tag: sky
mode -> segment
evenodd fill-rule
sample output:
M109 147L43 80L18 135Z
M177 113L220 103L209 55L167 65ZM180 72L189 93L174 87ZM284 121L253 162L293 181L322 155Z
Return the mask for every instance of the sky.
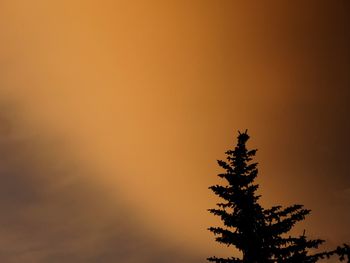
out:
M224 158L224 152L234 146L238 130L248 129L250 135L249 148L258 148L259 177L261 200L265 206L302 203L313 212L295 231L306 229L310 236L326 239L329 248L350 240L350 175L348 150L350 146L349 102L350 96L350 6L348 1L240 1L178 0L161 1L121 0L52 0L0 0L0 261L9 263L102 262L148 263L167 262L203 262L207 256L231 255L232 251L220 247L206 229L221 222L207 212L217 201L207 187L221 182L216 175L221 172L215 160Z

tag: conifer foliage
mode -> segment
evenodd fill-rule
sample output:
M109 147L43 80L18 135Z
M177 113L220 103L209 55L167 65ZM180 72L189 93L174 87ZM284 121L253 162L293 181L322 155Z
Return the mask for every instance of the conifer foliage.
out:
M235 262L258 262L259 259L266 257L264 249L262 227L264 223L263 208L258 204L259 196L255 193L259 186L253 183L258 173L257 163L250 163L257 150L247 150L246 143L249 138L248 133L240 133L238 137L238 143L234 150L226 151L227 161L218 161L219 166L221 166L226 172L217 175L227 181L227 185L219 185L211 186L210 189L218 196L225 201L217 204L219 208L213 209L209 209L210 213L220 217L226 227L212 227L208 229L216 235L216 241L224 244L228 246L234 246L238 249L243 252L243 261L234 257L227 259L212 257L207 260L218 263Z
M216 237L216 241L225 245L234 247L242 252L242 257L221 258L213 257L208 258L208 261L219 263L232 263L236 262L249 263L310 263L317 262L320 258L328 257L337 252L324 252L312 254L309 251L316 248L324 241L319 239L315 240L310 240L306 237L305 232L300 236L294 237L287 235L297 222L304 220L306 216L310 213L310 210L304 209L302 205L295 205L284 208L281 206L275 206L265 210L259 203L260 196L257 193L259 185L254 182L258 174L257 163L252 162L257 150L248 150L245 145L250 138L246 131L243 133L239 132L237 145L234 149L226 151L227 161L218 161L219 166L225 171L218 176L226 182L224 185L216 185L209 187L215 194L223 200L215 209L209 209L209 212L219 217L222 221L224 227L210 227L209 229Z

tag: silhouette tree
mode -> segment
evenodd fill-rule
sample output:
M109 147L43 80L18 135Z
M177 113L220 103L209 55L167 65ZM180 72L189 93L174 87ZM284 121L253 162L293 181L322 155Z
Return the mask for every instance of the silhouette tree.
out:
M342 262L346 260L347 260L348 263L350 263L350 246L348 244L344 244L341 246L339 246L334 250L326 253L327 258L331 257L329 256L337 255L340 261Z
M257 150L252 150L248 151L246 147L246 142L249 138L248 133L239 133L238 139L238 143L234 150L230 150L226 152L228 162L220 160L218 162L219 166L225 170L225 173L219 174L218 177L226 179L228 185L223 186L218 184L209 188L217 195L225 201L216 205L220 208L214 209L209 209L209 212L220 217L226 228L218 227L211 227L208 229L217 236L215 240L228 246L234 246L243 253L243 260L234 257L226 259L213 257L207 259L210 261L219 263L234 262L267 262L268 256L267 251L264 245L263 232L265 223L263 209L258 202L259 196L255 194L259 186L253 183L258 173L257 163L250 163Z
M211 213L220 217L225 227L210 227L209 230L214 233L217 242L224 244L228 246L233 246L242 252L242 258L230 257L232 258L224 258L210 257L207 261L219 263L231 263L235 262L252 263L311 263L316 262L320 259L336 254L343 253L343 258L347 250L346 247L330 252L323 252L311 254L310 250L318 248L324 241L320 239L313 240L309 240L305 234L295 237L287 235L297 222L304 220L306 216L310 213L310 210L304 209L302 205L295 205L284 208L281 206L275 206L265 210L259 203L260 196L257 193L259 185L254 182L258 174L257 163L252 162L257 150L248 150L245 143L249 140L249 136L246 131L243 133L239 132L238 138L238 142L235 149L226 151L227 161L218 161L219 166L223 168L225 172L218 175L221 178L226 180L226 185L216 185L209 187L217 196L225 201L217 204L218 208L207 210Z
M343 246L338 246L337 249L330 253L333 253L339 256L340 261L345 261L346 259L348 263L350 263L350 246L347 244L343 244Z

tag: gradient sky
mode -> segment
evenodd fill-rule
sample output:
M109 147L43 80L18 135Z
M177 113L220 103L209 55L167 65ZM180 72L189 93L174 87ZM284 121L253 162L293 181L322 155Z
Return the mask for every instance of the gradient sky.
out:
M0 8L0 261L9 263L100 262L170 262L203 263L208 256L228 253L218 246L206 228L219 222L205 210L213 207L216 200L207 187L219 182L216 160L224 157L224 152L235 144L237 130L249 129L251 140L249 146L258 149L262 201L265 205L302 203L312 210L312 214L300 227L312 236L326 239L330 248L350 239L350 229L346 226L350 219L350 156L347 151L350 147L349 101L350 97L350 6L348 1L235 1L179 0L175 1L77 0L1 0Z

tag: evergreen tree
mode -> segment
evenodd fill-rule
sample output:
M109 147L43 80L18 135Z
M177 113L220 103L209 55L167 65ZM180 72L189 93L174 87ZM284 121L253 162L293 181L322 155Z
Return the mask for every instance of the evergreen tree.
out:
M259 197L256 193L258 186L254 181L258 173L257 167L257 163L250 163L257 150L247 150L246 143L249 138L248 133L239 133L238 139L238 143L234 150L230 150L226 152L228 162L219 160L218 163L226 172L218 175L221 178L226 179L228 184L224 186L220 185L211 186L210 189L221 198L226 200L222 203L217 204L219 208L215 209L209 209L210 213L220 216L226 228L216 227L212 227L208 229L217 236L215 240L228 246L234 246L243 252L243 260L236 258L225 259L213 257L207 260L218 263L235 262L266 262L267 258L262 231L264 230L263 226L265 222L264 218L263 209L258 203Z
M252 162L257 150L248 150L245 145L249 138L246 130L243 134L239 132L238 138L238 142L234 150L226 151L227 161L218 161L219 166L223 168L225 172L218 175L221 178L226 180L226 185L219 185L211 186L210 189L224 201L217 204L218 208L213 209L209 209L209 212L220 217L225 227L210 227L209 230L214 233L217 241L228 246L233 246L242 252L242 258L233 257L224 259L225 258L210 257L207 261L219 263L232 263L236 262L251 263L298 263L310 263L315 262L319 259L328 256L326 252L311 254L309 253L310 249L317 248L324 240L308 240L304 233L298 237L287 236L287 234L297 222L304 220L305 216L309 214L310 210L304 209L302 205L294 205L289 207L275 206L269 209L264 209L259 203L260 196L256 193L259 185L254 182L258 174L257 163Z
M346 261L349 263L350 263L350 246L347 244L343 244L343 246L338 246L336 250L335 250L330 253L333 253L339 256L339 260L342 261L348 260Z
M325 253L327 258L331 257L329 256L337 255L339 259L341 262L346 261L348 263L350 263L350 246L347 244L343 244L342 246L338 246L335 250Z

